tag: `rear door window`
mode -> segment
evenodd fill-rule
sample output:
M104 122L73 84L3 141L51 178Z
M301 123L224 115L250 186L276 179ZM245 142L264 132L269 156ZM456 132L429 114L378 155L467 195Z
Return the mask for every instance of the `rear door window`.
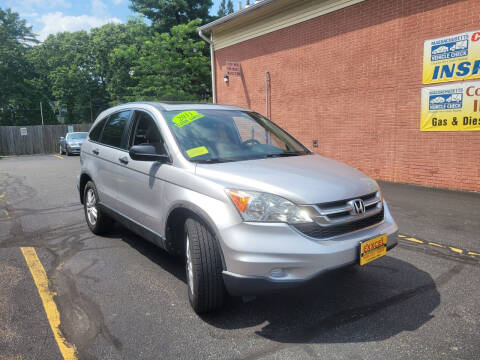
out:
M106 121L107 121L108 117L99 121L93 128L90 132L89 135L90 140L95 142L99 141L102 131Z
M127 110L128 111L122 111L111 115L108 120L107 124L106 124L101 137L101 141L103 144L122 149L127 149L127 136L126 131L128 127L131 111Z

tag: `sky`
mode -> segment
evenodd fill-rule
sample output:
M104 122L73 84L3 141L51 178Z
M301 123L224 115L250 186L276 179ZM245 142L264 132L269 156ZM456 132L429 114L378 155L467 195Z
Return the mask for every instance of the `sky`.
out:
M97 27L107 23L123 23L127 22L129 18L136 15L129 8L130 0L0 0L0 7L4 9L9 8L16 12L32 26L34 33L38 34L38 38L41 42L49 35L59 32L68 31L88 30L93 27ZM211 10L211 14L216 14L221 0L214 0L214 5Z

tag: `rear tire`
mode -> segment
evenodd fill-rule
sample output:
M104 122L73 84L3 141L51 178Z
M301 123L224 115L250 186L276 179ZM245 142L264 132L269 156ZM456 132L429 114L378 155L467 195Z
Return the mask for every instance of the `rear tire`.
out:
M111 228L113 224L113 220L104 213L98 206L98 202L99 198L95 185L92 181L88 181L85 187L84 192L84 208L85 216L87 224L92 232L97 235L101 235L107 233Z
M192 218L187 218L185 225L185 242L186 270L189 300L191 305L195 312L199 314L213 311L219 308L223 305L225 291L222 274L222 265L220 253L213 234L203 223L196 219Z

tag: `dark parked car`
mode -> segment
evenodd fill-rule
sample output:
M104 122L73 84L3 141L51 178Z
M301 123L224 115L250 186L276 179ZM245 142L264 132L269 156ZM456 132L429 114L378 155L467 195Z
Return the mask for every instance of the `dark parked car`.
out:
M87 132L74 132L70 133L67 133L65 137L60 137L60 143L59 152L61 155L65 153L68 156L72 154L80 154L80 149L83 142L86 138L88 134Z

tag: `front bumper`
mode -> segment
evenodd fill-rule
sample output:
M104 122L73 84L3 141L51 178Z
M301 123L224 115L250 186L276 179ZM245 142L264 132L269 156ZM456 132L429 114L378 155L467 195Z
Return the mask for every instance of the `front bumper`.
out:
M81 150L81 147L80 146L74 147L69 147L71 146L67 147L67 151L72 154L79 154Z
M310 238L302 234L287 224L241 223L221 231L221 244L226 266L223 276L226 288L231 295L254 295L276 289L286 288L299 285L325 272L359 262L359 244L363 241L384 234L388 234L387 249L391 249L397 245L396 233L398 228L389 211L387 204L384 202L385 217L383 222L369 228L334 238L321 240Z

